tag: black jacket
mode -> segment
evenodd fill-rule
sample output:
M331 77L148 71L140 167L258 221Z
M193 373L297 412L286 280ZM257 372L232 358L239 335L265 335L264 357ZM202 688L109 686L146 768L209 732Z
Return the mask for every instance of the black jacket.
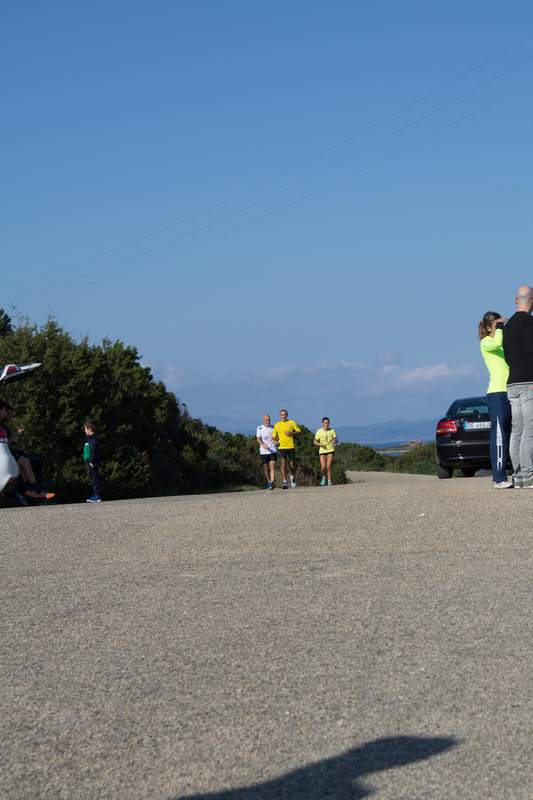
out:
M99 443L97 435L93 433L94 434L86 435L84 446L84 460L96 467L100 465L100 458Z
M504 326L503 335L503 347L505 359L510 369L507 385L522 383L533 383L533 317L525 311L517 311Z

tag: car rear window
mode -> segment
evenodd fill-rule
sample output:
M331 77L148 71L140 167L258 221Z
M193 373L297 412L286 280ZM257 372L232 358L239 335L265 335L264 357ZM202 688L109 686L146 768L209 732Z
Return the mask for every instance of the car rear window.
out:
M450 407L447 413L448 416L455 415L467 415L488 414L489 412L485 397L478 397L476 398L469 398L456 400Z

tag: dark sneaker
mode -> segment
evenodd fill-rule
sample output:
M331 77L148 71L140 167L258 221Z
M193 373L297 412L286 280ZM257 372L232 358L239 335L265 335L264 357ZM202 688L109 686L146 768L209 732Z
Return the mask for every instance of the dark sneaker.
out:
M50 499L55 497L55 493L45 493L42 489L40 493L33 490L26 490L24 494L26 498L27 497L33 499Z
M98 496L95 495L85 501L88 503L97 503L101 502L101 498Z
M288 484L286 480L284 481L283 481L282 485L282 489L288 489Z

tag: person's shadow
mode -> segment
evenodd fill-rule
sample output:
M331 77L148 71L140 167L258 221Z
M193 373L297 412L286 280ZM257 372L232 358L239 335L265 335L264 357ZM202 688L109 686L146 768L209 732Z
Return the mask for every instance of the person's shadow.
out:
M273 780L241 788L203 794L189 795L173 798L173 800L304 800L326 798L333 800L359 800L372 794L374 790L365 787L357 780L364 775L404 765L436 755L457 744L457 740L447 737L427 738L404 736L398 736L379 739L348 751L338 756L293 771Z

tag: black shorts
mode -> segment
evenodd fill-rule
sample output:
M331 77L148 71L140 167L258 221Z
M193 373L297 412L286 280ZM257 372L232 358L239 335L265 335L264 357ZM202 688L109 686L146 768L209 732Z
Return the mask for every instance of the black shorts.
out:
M289 460L293 464L295 460L295 448L291 449L278 449L278 452L282 460Z
M277 453L271 453L267 454L260 454L263 465L269 463L273 461L276 462L277 460Z

